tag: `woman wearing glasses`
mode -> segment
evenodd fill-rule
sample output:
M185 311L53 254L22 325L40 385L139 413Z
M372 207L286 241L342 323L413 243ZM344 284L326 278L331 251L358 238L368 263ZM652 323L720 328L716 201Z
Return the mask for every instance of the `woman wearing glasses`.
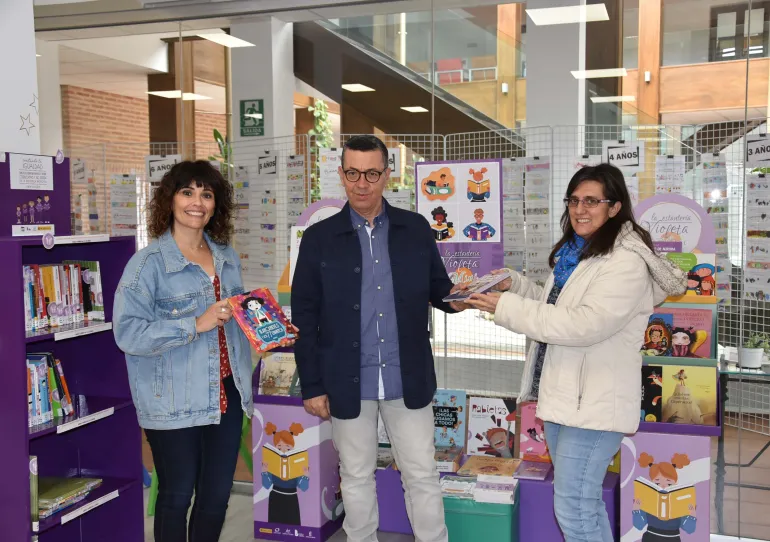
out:
M668 260L655 255L650 235L635 222L630 199L621 171L611 165L604 164L579 170L569 182L561 224L563 234L550 253L549 263L553 270L544 288L515 272L497 287L504 293L474 294L468 304L494 314L496 324L529 337L533 343L526 360L519 401L538 400L537 414L545 423L545 435L554 466L556 516L567 541L612 542L613 536L602 498L602 481L625 433L633 433L638 429L641 397L641 357L639 350L652 309L669 295L684 294L687 275Z

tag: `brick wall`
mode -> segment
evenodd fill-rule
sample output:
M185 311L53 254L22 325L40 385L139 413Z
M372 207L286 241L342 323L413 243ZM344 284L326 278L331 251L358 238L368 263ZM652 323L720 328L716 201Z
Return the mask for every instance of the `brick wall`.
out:
M207 159L209 155L218 154L218 149L213 134L213 130L217 128L224 138L226 135L226 114L207 113L198 111L195 116L195 140L197 144L196 149L196 158L201 159Z

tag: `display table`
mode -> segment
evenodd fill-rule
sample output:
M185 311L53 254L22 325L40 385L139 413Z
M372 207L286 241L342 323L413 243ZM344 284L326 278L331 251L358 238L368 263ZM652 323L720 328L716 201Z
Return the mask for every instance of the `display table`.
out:
M526 541L551 542L563 542L564 538L558 526L554 511L553 470L544 481L519 479L519 540ZM618 539L618 524L617 519L619 495L619 474L608 472L604 480L602 493L615 539Z

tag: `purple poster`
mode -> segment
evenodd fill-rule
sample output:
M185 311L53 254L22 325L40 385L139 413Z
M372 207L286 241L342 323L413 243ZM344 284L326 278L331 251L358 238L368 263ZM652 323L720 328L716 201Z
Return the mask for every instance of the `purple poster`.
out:
M710 438L706 436L692 436L639 432L634 436L624 438L621 448L621 542L635 542L643 540L680 540L684 542L707 542L710 538L710 477L711 471Z
M69 159L64 158L57 161L55 157L6 153L0 152L2 159L0 163L0 236L42 236L48 233L61 236L69 235L71 230L70 211L70 166Z
M338 456L331 439L331 423L306 413L302 405L256 403L252 425L254 479L254 506L255 538L271 540L325 540L340 527L344 510L342 503Z
M673 194L662 194L649 197L634 208L635 220L650 233L654 244L665 243L679 243L679 252L716 254L715 233L711 217L702 206L692 199L684 196Z
M453 282L468 282L475 278L488 274L491 270L503 267L503 241L501 159L416 163L416 209L430 224L441 256L448 273Z

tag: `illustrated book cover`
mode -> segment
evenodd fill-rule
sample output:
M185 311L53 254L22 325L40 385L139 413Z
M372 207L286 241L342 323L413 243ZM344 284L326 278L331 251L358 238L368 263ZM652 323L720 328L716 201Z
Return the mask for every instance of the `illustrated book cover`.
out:
M537 402L524 402L518 405L518 417L516 431L518 434L519 458L525 461L545 462L549 464L551 460L546 444L543 423L536 415Z
M669 357L700 358L708 359L712 358L713 349L712 340L713 334L714 312L708 308L696 309L680 307L673 305L663 305L655 309L655 316L662 318L669 315L673 318L671 330L670 347L663 355ZM653 351L649 349L645 353Z
M521 461L519 459L477 456L471 456L456 473L461 476L471 476L476 477L478 481L489 481L512 480Z
M482 397L470 397L469 408L467 454L470 455L514 458L516 403L515 399L488 398Z
M496 285L501 282L510 277L510 273L506 272L498 274L488 274L474 279L468 284L468 288L465 290L459 291L444 298L443 301L447 302L468 300L473 293L487 293Z
M249 293L228 298L228 302L232 309L234 317L256 352L260 353L284 346L288 346L295 337L291 325L268 288L258 288Z
M289 396L293 378L296 371L296 362L293 353L287 352L266 352L262 359L258 392L262 395L278 395Z
M435 393L432 405L433 407L435 432L434 439L436 447L455 447L464 448L467 425L466 392L461 390L438 389Z

